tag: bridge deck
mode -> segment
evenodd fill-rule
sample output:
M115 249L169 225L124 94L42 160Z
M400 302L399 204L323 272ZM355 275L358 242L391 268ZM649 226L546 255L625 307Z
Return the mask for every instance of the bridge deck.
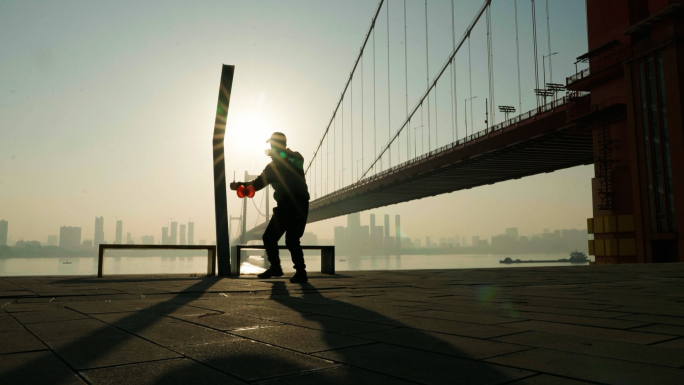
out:
M684 264L641 265L533 268L535 267L432 271L350 272L335 276L312 274L309 285L291 285L287 279L260 280L253 278L181 277L56 277L0 278L0 335L0 383L109 384L127 383L296 384L427 384L465 383L476 384L562 384L601 383L680 384L684 374L684 306L682 299Z
M452 144L373 176L311 202L308 221L314 222L352 213L456 191L587 164L594 162L592 133L571 131L567 122L567 115L571 102L546 105L540 113L527 113L513 124L502 124L489 130L477 133L464 140ZM246 235L247 239L259 239L267 224L262 224L250 230Z

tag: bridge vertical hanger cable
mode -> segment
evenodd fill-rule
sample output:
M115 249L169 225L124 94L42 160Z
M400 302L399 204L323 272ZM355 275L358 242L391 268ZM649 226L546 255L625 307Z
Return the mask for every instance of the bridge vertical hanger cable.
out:
M334 145L333 156L334 160L333 175L333 190L337 190L336 184L337 180L336 158L336 152L337 154L336 147L336 120L337 122L336 115L334 117L334 136L333 134L334 141Z
M389 15L389 0L388 0L386 5L387 23L387 65L388 71L387 75L388 79L388 141L392 140L391 139L391 106L390 77L390 37L389 22L390 24ZM391 158L391 147L389 148L388 163L388 169L391 168L392 159Z
M516 41L517 68L518 85L519 107L518 112L522 114L522 109L521 86L521 80L520 63L519 40L518 17L518 13L517 0L514 0L515 14L515 19Z
M454 83L455 85L454 70L455 66L454 64L454 60L452 60L451 65L451 75L450 94L451 98L452 128L452 144L455 140L455 124L454 99ZM454 14L454 0L451 0L451 10L452 32L452 52L455 48L455 37Z
M446 61L438 71L433 81L419 99L409 116L399 127L388 144L384 146L378 157L370 164L364 174L360 176L359 180L367 175L370 171L374 169L381 158L391 145L399 136L409 123L412 116L416 114L420 107L422 111L422 105L431 92L437 81L449 67L451 61L469 38L472 31L486 10L486 7L491 4L491 0L484 0L482 5L469 25L460 40L455 51L450 54Z
M352 78L349 78L341 94L337 104L334 110L331 118L325 130L324 134L319 143L313 156L311 161L305 170L305 174L307 173L313 162L317 153L322 147L324 138L328 135L330 129L334 119L339 109L346 91L350 84ZM375 24L380 11L385 0L380 0L370 26L364 40L359 54L356 59L352 68L352 76L358 66L361 56L367 44L371 34L375 29Z
M325 177L326 184L326 188L325 190L327 195L329 191L329 156L330 158L329 151L329 138L326 134L326 179Z
M353 150L354 146L353 137L353 124L354 120L353 109L353 77L352 80L350 90L351 95L350 96L350 136L351 134L350 143L350 149L351 157L350 155L351 167L351 181L355 180L354 179L353 174L354 168L354 154Z
M342 156L342 161L340 165L341 169L340 170L340 188L344 187L344 95L342 98L342 121L339 123L342 123L342 128L341 132L342 136L342 147L340 151L340 155Z
M536 11L535 0L531 0L532 12L532 18L533 40L533 54L534 58L535 78L535 86L536 84L535 90L541 88L539 87L538 60L537 44L536 25ZM539 109L540 99L539 95L536 95L537 105Z
M472 76L471 43L471 37L469 33L468 38L468 46L469 76L470 98L470 102L471 102L470 106L471 114L471 124L473 121L473 108L472 81ZM467 119L466 122L466 136L465 136L467 139ZM474 127L471 127L471 131L475 132L474 131ZM468 106L464 106L465 109ZM471 126L473 125L472 123Z
M453 99L454 117L454 132L455 130L454 143L458 138L458 100L457 77L456 59L455 55L452 61L453 81L453 89L454 95ZM455 38L455 25L454 0L452 0L452 39L453 51L457 50L456 49Z
M428 32L428 15L427 0L425 0L425 25L426 35L425 33L426 39L426 85L428 88L427 103L428 101L428 111L427 115L428 121L428 152L430 147L431 139L431 135L430 112L430 98L429 94L430 90L429 75L429 55Z
M374 126L373 124L374 132L374 159L377 159L377 127L376 122L377 124L376 107L376 64L375 41L375 30L373 30L373 114Z
M495 85L494 80L493 36L492 32L491 10L491 3L487 9L486 13L487 35L488 61L489 90L489 121L491 118L491 122L488 121L488 128L496 124L495 115L495 96L494 89Z
M407 53L407 47L408 43L407 39L406 4L406 0L404 0L404 35L405 57L405 99L406 117L408 120L408 113L409 115L408 106L408 76ZM410 142L409 144L410 134L409 130L407 130L407 162L410 158L409 150Z
M365 139L364 134L364 95L365 91L364 84L364 72L363 53L361 59L361 151L361 168L364 169L364 160L365 156L364 151L364 143Z
M551 42L550 25L549 4L548 0L546 0L546 8L547 30L547 39L548 47L549 63L550 79L550 83L553 83L552 61L552 51ZM546 87L546 85L543 86Z

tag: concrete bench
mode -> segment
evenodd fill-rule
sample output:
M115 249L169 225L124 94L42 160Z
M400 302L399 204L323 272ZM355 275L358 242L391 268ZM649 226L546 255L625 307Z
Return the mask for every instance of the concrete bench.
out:
M307 245L309 246L302 245L302 250L321 250L321 273L328 274L335 274L335 246L315 246ZM239 276L240 275L241 255L241 251L245 249L256 250L265 250L265 245L247 245L243 244L236 246L236 251L231 261L231 274ZM288 248L282 244L277 247L281 250L285 250Z
M104 254L106 249L140 249L145 250L154 249L177 250L207 250L208 254L207 275L210 276L215 276L216 258L216 245L152 245L130 244L99 244L98 267L98 277L103 277L104 259Z

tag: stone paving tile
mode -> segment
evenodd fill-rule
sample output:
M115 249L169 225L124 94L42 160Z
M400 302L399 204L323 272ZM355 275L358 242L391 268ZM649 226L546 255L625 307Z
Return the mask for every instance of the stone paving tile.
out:
M283 377L278 377L273 379L260 381L255 384L261 385L323 385L373 384L390 385L405 385L416 384L398 378L380 374L357 368L345 366L319 370Z
M24 326L43 341L48 341L67 340L86 337L96 335L112 335L125 336L125 333L109 326L105 323L91 318L86 319L82 319L28 324Z
M684 376L684 371L677 369L586 355L542 349L534 349L489 359L485 361L571 378L610 384L656 384L663 385L672 384L680 385Z
M14 385L15 384L49 384L72 385L83 385L87 384L72 371L72 370L50 351L42 351L38 352L33 352L10 354L2 355L0 361L0 379L2 384Z
M650 344L671 339L673 336L659 334L647 333L625 330L610 329L586 326L565 324L559 323L540 321L523 321L505 325L510 328L519 328L523 330L531 330L559 334L574 335L580 337L586 337L607 340L643 344Z
M189 321L190 322L225 331L232 330L249 329L282 325L281 323L272 321L249 317L242 316L234 314L216 314L218 315L213 315L195 318Z
M424 384L444 384L451 383L484 385L489 384L498 384L532 375L534 372L513 368L491 365L485 363L411 349L383 344L372 344L329 351L315 354L317 356L341 362L350 365L402 378Z
M530 377L507 384L508 385L575 385L594 384L596 383L576 380L560 377L544 374L541 374Z
M0 332L0 354L23 352L47 349L47 347L30 333L25 330L14 330L10 331Z
M0 316L0 332L5 332L7 331L23 329L22 325L15 320L12 316L8 315L4 315Z
M180 319L190 319L210 315L217 315L221 313L195 307L172 304L160 304L151 306L144 310L151 312Z
M418 317L399 320L398 326L405 327L411 327L416 329L456 335L479 338L491 338L520 332L526 329L523 327L508 327L511 325L517 325L520 323L510 323L505 326L489 325L485 325L470 323Z
M278 321L283 318L297 316L304 314L310 314L294 310L277 309L260 306L253 306L249 305L247 306L243 306L233 310L229 312L231 313L256 318L274 321Z
M124 306L112 301L84 301L64 303L64 306L69 309L75 310L79 312L91 315L92 314L109 313L124 312L130 310L129 306Z
M630 320L649 323L654 323L674 325L684 326L684 317L677 317L656 315L644 314L632 314L634 315L623 316L618 319Z
M235 331L231 333L255 340L305 353L309 353L352 346L370 343L367 340L336 334L323 331L288 325L274 327Z
M185 346L176 348L181 353L217 370L239 378L245 381L253 381L315 370L338 365L330 361L257 342L244 339L237 339L226 343Z
M70 365L78 370L104 367L180 357L177 353L131 335L123 336L98 335L97 337L84 338L68 340L46 341L50 348Z
M514 306L514 310L522 312L526 312L547 313L585 317L602 318L611 318L624 317L630 315L630 313L625 313L609 311L595 310L589 310L554 307L542 306L522 305ZM634 319L634 321L640 321L642 320ZM623 319L630 319L628 318L620 318Z
M438 333L428 332L411 329L400 328L396 329L354 335L360 338L386 343L392 345L397 345L449 355L466 358L477 359L481 359L523 350L529 349L529 347L493 341Z
M684 326L673 325L653 324L655 325L650 325L633 329L633 330L654 333L665 334L677 336L684 336Z
M515 322L516 320L511 318L482 314L472 314L461 312L453 311L420 310L422 311L415 311L406 314L421 316L419 317L430 318L457 321L493 325L498 324L502 324L510 322Z
M643 322L625 320L601 318L583 317L577 316L542 313L521 311L516 314L516 317L511 318L555 322L561 323L608 328L621 329L627 329L636 328L647 324Z
M59 307L54 304L47 302L48 300L41 298L39 303L13 303L7 304L2 306L2 309L9 313L30 312L51 309Z
M390 329L395 328L393 326L375 323L351 320L321 315L309 315L305 316L301 316L281 318L280 322L287 324L305 327L308 328L322 330L333 333L348 335Z
M165 360L90 370L79 372L92 385L114 385L125 384L148 385L162 384L177 385L215 385L220 384L233 385L246 384L233 378L192 360L186 359L172 359Z
M69 309L59 308L49 308L51 309L14 313L14 317L23 324L46 322L52 322L66 320L88 318L88 316Z
M617 359L678 368L684 366L684 351L679 352L662 348L658 345L645 345L603 340L585 337L531 331L523 333L497 338L495 340L509 343L556 350Z
M684 338L679 338L677 339L676 339L660 343L652 345L652 346L661 348L674 349L683 349L684 352Z
M182 320L144 311L137 311L135 312L105 313L91 314L92 317L117 327L125 329L134 325L144 325L158 323L179 322L183 322Z
M142 325L141 324L124 327L125 330L163 346L169 347L176 346L200 344L225 342L238 338L229 334L186 322L168 322L164 323L157 323Z

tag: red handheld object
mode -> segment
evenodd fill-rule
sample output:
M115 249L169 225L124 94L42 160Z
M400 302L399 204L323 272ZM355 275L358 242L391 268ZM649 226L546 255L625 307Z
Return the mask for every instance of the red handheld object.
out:
M255 194L255 190L253 186L249 185L248 186L240 185L237 189L237 195L239 198L243 198L247 197L252 198Z

